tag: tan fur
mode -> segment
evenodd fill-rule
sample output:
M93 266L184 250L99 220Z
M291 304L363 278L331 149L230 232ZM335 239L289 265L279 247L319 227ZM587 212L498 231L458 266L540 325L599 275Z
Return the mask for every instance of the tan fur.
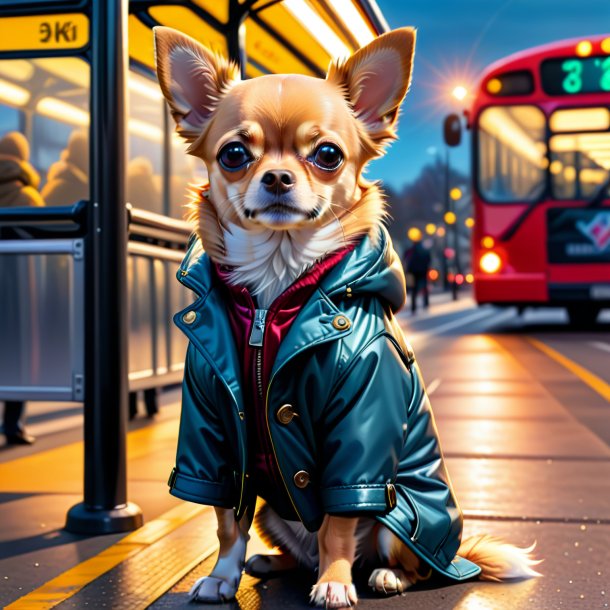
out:
M416 32L406 27L381 36L346 60L332 62L325 80L301 75L269 75L241 82L237 67L190 38L168 28L155 28L158 77L179 132L190 145L188 152L204 160L210 182L194 189L188 215L212 261L231 266L229 281L246 285L263 309L315 261L367 234L372 236L386 214L380 187L363 178L368 161L383 154L385 145L395 139L399 107L409 87ZM378 542L385 563L371 575L373 587L386 593L399 593L418 580L427 578L431 571L385 527L372 525L370 520L326 515L316 540L283 521L269 509L257 522L265 538L308 568L318 559L319 578L310 597L316 605L337 608L351 606L358 601L351 579L351 568L356 556L375 557ZM209 578L200 579L192 589L192 598L202 601L224 601L236 592L249 524L235 523L232 511L217 508L220 549L219 561ZM528 548L523 550L483 537L459 550L484 567L484 576L491 579L534 574ZM323 144L331 144L342 152L342 163L324 170L316 161L316 153ZM221 151L229 144L242 150L244 161L230 167L220 162ZM258 561L262 569L288 569L296 564L280 555L273 563ZM272 186L265 178L274 175L290 179Z

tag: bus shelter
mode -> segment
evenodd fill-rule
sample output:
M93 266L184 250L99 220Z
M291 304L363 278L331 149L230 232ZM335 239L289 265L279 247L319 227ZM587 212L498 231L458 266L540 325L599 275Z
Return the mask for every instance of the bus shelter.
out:
M181 381L185 344L171 324L171 313L185 306L190 296L172 279L191 230L182 219L188 184L206 179L203 164L185 154L155 80L152 27L159 25L174 27L238 62L243 79L271 73L300 73L322 77L332 57L349 55L389 27L373 0L11 0L0 4L0 375L0 400L66 400L84 403L85 470L84 501L69 510L66 528L79 533L108 533L133 529L143 522L140 509L126 500L126 429L128 396L138 390L151 390Z

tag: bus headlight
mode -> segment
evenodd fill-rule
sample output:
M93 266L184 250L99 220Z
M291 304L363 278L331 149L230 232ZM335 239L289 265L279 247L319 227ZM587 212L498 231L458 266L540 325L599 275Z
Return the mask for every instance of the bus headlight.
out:
M499 255L494 252L490 251L485 253L481 256L479 264L482 271L486 273L491 274L497 273L500 269L502 265L502 261Z

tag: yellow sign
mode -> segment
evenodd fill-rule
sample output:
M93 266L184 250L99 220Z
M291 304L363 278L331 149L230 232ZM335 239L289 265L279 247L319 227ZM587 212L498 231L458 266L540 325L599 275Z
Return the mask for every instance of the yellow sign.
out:
M89 40L89 22L87 16L77 13L70 14L54 14L46 15L0 18L0 51L44 50L65 49L77 49L86 45Z

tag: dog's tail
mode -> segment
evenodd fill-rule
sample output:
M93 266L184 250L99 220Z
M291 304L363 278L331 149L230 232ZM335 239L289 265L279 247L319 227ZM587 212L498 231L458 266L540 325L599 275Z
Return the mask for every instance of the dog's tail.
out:
M479 577L481 580L498 581L533 578L542 575L532 568L540 564L543 560L534 558L532 554L536 546L535 542L527 548L521 548L510 544L498 538L487 535L472 536L462 542L457 553L458 555L467 559L478 565L482 571Z

